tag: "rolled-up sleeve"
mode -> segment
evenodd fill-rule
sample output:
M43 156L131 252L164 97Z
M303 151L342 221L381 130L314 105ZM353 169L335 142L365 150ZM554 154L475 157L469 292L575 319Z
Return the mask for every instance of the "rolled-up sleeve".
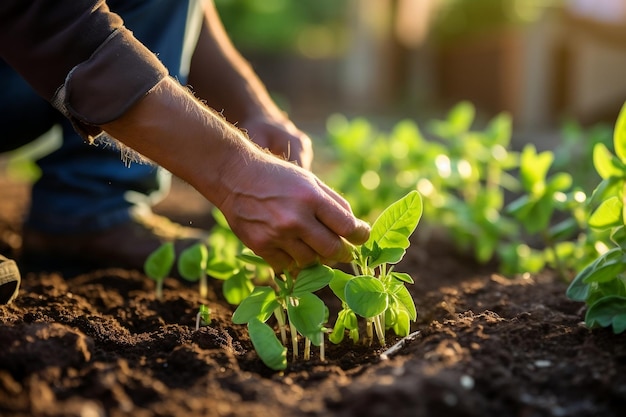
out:
M66 1L50 0L3 0L0 4L0 56L25 78L38 93L69 118L78 132L89 141L102 132L101 125L115 120L146 94L167 75L167 70L153 53L140 43L124 25L121 18L110 11L104 0L71 0Z

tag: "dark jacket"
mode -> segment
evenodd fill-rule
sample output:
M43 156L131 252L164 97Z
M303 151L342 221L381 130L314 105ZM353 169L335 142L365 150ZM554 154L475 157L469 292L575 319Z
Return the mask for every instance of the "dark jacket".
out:
M167 70L151 51L142 45L123 24L122 19L111 11L104 0L1 0L0 5L0 57L22 75L41 96L48 100L71 120L76 128L86 139L90 140L102 131L98 126L116 119L154 87L167 74Z

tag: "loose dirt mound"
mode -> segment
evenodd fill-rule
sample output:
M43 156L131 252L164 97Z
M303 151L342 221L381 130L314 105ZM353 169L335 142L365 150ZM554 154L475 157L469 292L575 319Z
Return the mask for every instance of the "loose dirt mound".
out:
M447 245L432 239L427 242L415 242L397 270L410 273L417 283L410 287L420 316L412 328L422 333L388 360L380 360L380 346L327 345L326 362L314 355L311 361L292 363L282 375L269 370L259 361L243 327L231 324L232 307L221 298L219 284L216 280L207 300L200 299L195 287L174 279L166 280L164 301L156 301L153 294L154 284L139 272L115 269L74 272L70 270L25 272L19 297L12 305L0 307L0 416L163 416L186 415L221 416L482 416L621 416L626 406L626 335L614 336L609 330L587 330L582 324L582 305L565 299L566 283L556 281L550 273L510 280L496 275L494 267L480 266L452 251ZM24 186L0 178L0 251L8 255L18 254L20 221L28 196ZM183 211L169 199L160 209L183 223L202 225L207 218L206 207L189 189L179 186L174 192L182 193L188 203ZM212 324L195 331L195 315L201 302L207 302L212 310Z

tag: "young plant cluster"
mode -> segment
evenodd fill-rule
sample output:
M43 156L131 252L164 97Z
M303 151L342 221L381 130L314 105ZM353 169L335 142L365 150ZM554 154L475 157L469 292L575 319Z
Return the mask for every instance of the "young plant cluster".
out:
M274 278L274 286L259 286L238 306L233 315L233 323L247 324L251 340L259 356L268 367L278 370L285 369L287 365L287 326L290 334L293 360L297 359L299 350L299 334L304 338L304 359L310 359L311 344L320 347L320 359L324 361L324 342L326 333L331 343L341 343L347 333L355 343L361 340L371 343L375 335L380 345L385 347L386 341L385 331L391 329L398 336L403 337L409 334L411 320L415 320L417 316L414 302L405 284L414 282L408 274L394 271L394 267L403 257L409 245L409 237L416 228L422 213L422 201L418 191L412 191L383 211L373 225L369 241L354 249L354 274L320 265L300 271L296 279L287 272ZM313 293L327 286L341 300L342 308L339 312L332 330L326 327L329 320L329 310L323 301ZM280 331L280 341L267 321L273 316ZM359 332L359 317L365 321L366 334L363 338Z
M328 178L330 184L344 193L361 210L360 215L366 218L378 209L375 204L408 187L417 187L424 197L424 219L428 226L444 229L460 249L473 250L476 259L483 262L495 258L506 275L539 271L547 267L554 269L566 280L572 280L566 294L573 299L587 304L585 320L589 327L612 327L617 334L626 330L626 211L624 205L626 190L626 105L621 111L611 137L604 126L594 126L587 136L572 122L563 133L566 142L554 151L539 151L530 143L519 152L510 151L511 120L503 113L489 122L483 131L471 131L475 109L468 103L459 103L449 114L446 120L436 121L429 127L436 140L426 140L413 122L400 122L388 137L375 131L364 119L357 119L351 123L338 117L329 124L331 147L340 149L339 158L360 152L362 164L351 164L343 176L332 171ZM358 202L364 194L364 189L379 196ZM377 180L377 175L395 179L395 184ZM376 159L367 157L368 149L375 149Z
M285 369L287 365L287 346L291 340L292 357L295 361L299 357L300 341L304 342L303 359L311 359L311 345L320 347L320 360L325 360L324 345L326 334L332 343L341 343L347 333L354 343L361 341L372 343L375 334L380 346L386 346L385 331L392 329L397 336L403 337L409 335L410 323L417 318L415 304L405 284L412 284L413 280L408 274L394 271L394 265L401 261L409 245L409 238L417 226L422 214L422 200L419 193L413 190L384 210L372 226L370 237L363 245L353 248L353 274L319 264L298 272L297 279L288 272L270 276L268 265L242 245L229 228L219 213L215 213L217 223L206 243L200 242L182 251L177 259L173 243L165 243L147 258L144 269L147 275L155 280L157 298L161 300L163 281L175 265L181 278L200 282L200 296L207 297L207 276L223 280L223 294L226 300L237 307L233 315L234 324L247 324L251 341L262 361L269 367L276 370ZM329 310L325 303L314 293L328 286L341 301L342 307L332 327L328 328ZM196 329L210 323L210 308L202 304L196 317ZM280 340L268 322L273 317L281 334ZM365 335L360 334L359 317L364 321ZM268 285L254 285L261 282Z
M596 144L593 151L593 164L601 178L588 203L593 209L588 218L588 225L599 232L594 240L599 255L575 276L566 293L573 300L585 302L587 306L585 321L589 327L611 327L616 334L626 330L626 210L624 202L626 195L626 104L620 112L614 131L613 142L615 154L611 152L604 144Z
M351 122L340 116L333 116L328 123L328 148L333 151L326 154L325 172L329 173L324 179L350 201L357 215L370 220L389 202L411 189L417 189L424 198L424 223L431 228L445 231L460 250L471 251L476 260L483 262L498 260L502 272L508 275L527 272L537 272L547 266L556 269L567 279L597 253L586 235L587 195L585 188L575 183L570 172L556 172L554 151L539 152L530 143L521 152L511 151L511 117L503 113L490 120L483 130L471 130L475 120L475 107L467 102L461 102L451 110L446 119L430 123L428 140L413 121L400 121L387 135L378 131L365 119L356 119ZM570 150L575 149L574 141L569 141ZM349 157L351 164L343 163Z
M217 224L212 228L205 242L198 242L181 251L177 259L173 242L166 242L149 255L144 264L144 273L156 282L155 290L157 299L162 299L163 280L170 275L175 265L179 275L187 281L199 283L199 292L201 297L206 298L208 291L208 277L224 281L222 287L223 296L230 304L237 305L252 292L254 285L253 280L266 281L270 278L271 272L268 265L259 257L246 248L232 232L222 214L216 209L212 212Z

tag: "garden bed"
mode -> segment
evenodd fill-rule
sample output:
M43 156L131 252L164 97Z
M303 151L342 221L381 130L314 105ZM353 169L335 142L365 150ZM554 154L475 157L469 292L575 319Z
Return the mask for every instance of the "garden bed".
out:
M282 374L269 370L258 358L243 326L231 324L232 307L221 298L220 281L212 281L207 301L199 298L196 286L172 278L166 279L163 301L155 300L154 283L139 272L119 269L76 271L70 265L57 271L25 270L20 295L12 305L0 307L0 416L172 416L177 415L242 416L619 416L626 405L626 334L614 335L610 329L589 330L583 326L583 304L566 299L567 283L560 281L550 272L510 279L498 275L496 266L480 265L453 250L443 238L421 238L419 226L409 251L397 269L412 275L416 283L409 286L420 316L410 329L421 333L388 360L380 360L381 346L355 346L346 341L338 346L326 343L326 360L321 362L315 349L311 361L291 362ZM19 249L19 220L27 200L25 186L0 178L0 251L11 256ZM201 226L210 217L203 202L189 189L177 183L173 198L160 205L160 211L183 222ZM195 314L202 301L212 307L212 324L195 331ZM188 203L184 213L174 204L183 197ZM388 336L388 345L398 340Z

